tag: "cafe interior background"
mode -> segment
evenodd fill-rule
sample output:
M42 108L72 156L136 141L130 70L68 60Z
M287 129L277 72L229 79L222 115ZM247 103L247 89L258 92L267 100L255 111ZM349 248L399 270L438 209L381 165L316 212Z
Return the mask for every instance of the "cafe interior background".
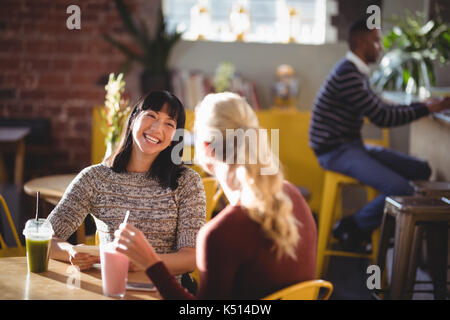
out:
M101 161L107 148L103 127L102 110L107 105L105 88L111 72L117 77L122 71L125 88L122 99L132 103L150 88L168 85L184 104L188 114L187 129L192 125L194 107L207 92L231 90L244 95L257 112L262 127L279 130L280 159L289 180L302 188L315 215L320 212L324 174L308 145L308 127L313 101L321 85L334 65L347 51L346 32L352 21L364 15L369 6L374 5L381 9L382 31L386 35L396 23L392 18L405 19L409 12L419 12L428 20L439 16L448 23L450 18L450 4L444 0L243 0L162 0L162 6L166 33L180 32L180 36L166 40L167 50L158 54L142 51L142 43L121 15L121 3L127 8L139 36L143 35L148 46L161 47L164 41L154 37L160 27L160 0L95 1L5 0L0 3L0 128L27 128L22 145L19 140L11 142L2 136L0 155L0 191L9 207L17 230L22 230L26 220L34 215L35 197L24 192L24 185L36 178L52 175L77 173L83 168ZM450 116L443 114L442 118L424 119L414 124L391 129L384 133L368 124L363 131L367 139L388 138L390 147L396 150L427 158L433 168L432 181L450 181ZM331 258L326 278L336 286L332 298L339 299L372 299L366 285L365 259ZM344 214L353 212L365 203L365 194L360 187L345 187L342 194L342 210ZM450 89L450 67L435 62L436 80L427 93ZM15 244L3 211L0 230L10 245ZM282 97L277 86L286 79L293 86L288 97ZM401 90L390 93L392 99L403 99L408 94ZM433 299L433 293L418 293L413 296L418 299ZM425 263L418 273L418 277L429 278ZM45 203L42 209L45 216L52 208L52 203ZM92 231L87 221L85 231L88 239ZM151 68L155 65L163 66L167 59L167 68Z

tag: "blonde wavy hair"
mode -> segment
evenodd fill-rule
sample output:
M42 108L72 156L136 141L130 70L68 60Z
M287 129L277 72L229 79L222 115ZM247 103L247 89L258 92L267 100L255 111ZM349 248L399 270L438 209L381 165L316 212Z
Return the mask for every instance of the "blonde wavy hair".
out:
M284 254L296 259L295 249L300 238L297 227L299 223L293 215L293 206L291 200L283 191L283 185L284 177L277 158L272 153L267 140L267 136L261 134L257 118L253 110L243 98L236 94L228 92L207 95L195 110L196 116L194 127L196 139L196 151L203 150L203 142L212 143L212 133L220 131L223 140L218 142L226 151L222 154L215 152L209 157L203 152L196 152L195 158L204 168L206 163L213 161L219 161L229 164L229 174L228 178L241 187L241 205L247 208L250 218L260 225L266 237L272 241L278 259ZM230 139L226 139L227 129L244 130L252 129L258 140L257 147L251 146L247 139L232 139L230 144ZM261 174L261 170L276 166L279 168L270 174ZM234 155L233 161L230 165L230 147ZM244 155L244 163L236 161Z

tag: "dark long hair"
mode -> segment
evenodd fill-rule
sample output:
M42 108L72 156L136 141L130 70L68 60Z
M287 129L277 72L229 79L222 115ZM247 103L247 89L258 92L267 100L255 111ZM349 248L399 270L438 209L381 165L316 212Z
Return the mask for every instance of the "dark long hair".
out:
M115 152L106 160L106 164L115 172L119 173L126 172L126 168L131 157L133 142L132 132L131 128L134 121L141 112L150 109L159 112L167 102L169 110L169 116L176 120L177 124L177 129L184 129L186 116L183 105L177 97L171 93L166 91L152 91L138 101L132 110L129 116L119 144ZM179 186L177 181L185 167L176 164L172 161L171 154L176 145L181 149L180 156L181 158L184 141L182 133L178 141L172 141L170 145L159 154L152 164L147 173L147 178L156 178L163 188L170 187L173 191Z

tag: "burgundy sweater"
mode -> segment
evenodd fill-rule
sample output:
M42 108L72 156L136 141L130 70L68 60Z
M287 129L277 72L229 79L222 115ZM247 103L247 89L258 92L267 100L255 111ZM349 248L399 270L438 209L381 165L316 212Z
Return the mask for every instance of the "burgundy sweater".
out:
M315 279L316 249L317 232L315 223L308 205L300 193L292 184L285 182L284 191L291 199L293 203L293 211L296 218L300 223L299 230L300 240L296 249L297 259L293 259L284 255L281 259L277 259L270 240L265 237L259 225L249 218L247 209L239 206L228 206L200 230L197 237L197 264L200 275L200 285L196 297L187 292L175 279L169 272L163 262L157 263L145 271L165 299L259 299L295 283Z

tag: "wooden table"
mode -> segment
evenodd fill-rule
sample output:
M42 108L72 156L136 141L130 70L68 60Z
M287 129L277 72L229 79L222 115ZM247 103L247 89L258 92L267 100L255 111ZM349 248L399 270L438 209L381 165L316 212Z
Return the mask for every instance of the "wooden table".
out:
M21 185L23 182L23 174L25 151L25 138L30 132L30 128L26 127L0 127L0 144L3 150L13 147L15 154L14 181L15 185ZM3 161L4 160L0 159L0 171L5 171Z
M76 269L69 264L51 259L49 262L49 268L47 272L41 273L29 273L27 269L27 264L26 257L13 257L11 258L0 258L0 300L106 300L111 300L115 299L103 295L102 287L101 272L99 267L94 267L89 270L78 273L73 273ZM124 299L131 300L145 299L149 300L161 299L160 295L157 291L153 292L133 291L127 290ZM127 279L131 282L142 282L149 283L151 282L144 272L130 272Z
M37 178L29 181L25 183L24 188L25 193L31 196L36 196L36 192L39 191L42 198L46 201L56 206L64 194L65 191L71 182L76 176L76 174L64 174L62 175L54 175Z
M29 181L25 183L24 188L25 193L31 196L36 196L37 191L39 191L41 197L44 201L56 206L63 196L65 191L71 182L76 176L76 174L64 174L62 175L54 175L37 178ZM84 222L77 231L77 239L78 243L85 243L86 239ZM47 214L48 210L44 210Z

